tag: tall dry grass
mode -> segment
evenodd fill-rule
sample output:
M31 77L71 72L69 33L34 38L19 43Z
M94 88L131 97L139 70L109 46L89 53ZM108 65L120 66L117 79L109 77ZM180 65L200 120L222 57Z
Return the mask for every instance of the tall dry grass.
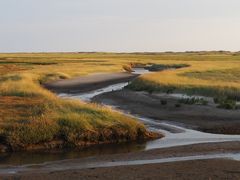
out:
M56 95L45 89L39 84L39 75L27 73L21 73L17 74L9 74L0 78L0 98L2 98L3 104L0 103L0 107L5 105L9 107L5 111L9 111L9 108L17 110L15 115L4 113L4 109L0 112L5 115L0 120L0 134L1 144L3 143L13 150L25 149L35 144L43 144L55 140L62 140L65 146L81 147L89 144L93 144L114 142L131 141L139 139L145 139L150 137L144 126L132 118L126 116L109 108L94 104L85 103L75 100L64 100L57 97ZM15 98L8 98L10 97L17 97Z

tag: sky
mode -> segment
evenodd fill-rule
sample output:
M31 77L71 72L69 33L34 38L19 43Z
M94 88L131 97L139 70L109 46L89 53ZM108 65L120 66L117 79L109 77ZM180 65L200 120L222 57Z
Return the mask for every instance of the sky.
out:
M152 52L175 51L219 50L240 51L240 0L0 0L0 52L59 52L90 51L119 52Z

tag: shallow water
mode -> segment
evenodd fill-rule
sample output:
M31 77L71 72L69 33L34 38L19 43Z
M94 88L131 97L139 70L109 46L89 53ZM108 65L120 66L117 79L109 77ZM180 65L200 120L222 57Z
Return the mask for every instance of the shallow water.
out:
M101 94L114 91L120 90L124 88L124 87L128 85L128 82L122 82L124 83L119 83L107 86L106 87L95 90L85 93L71 94L61 93L60 92L59 97L65 98L80 99L88 102L94 97ZM144 69L145 68L133 68L134 72L131 73L134 74L144 74L149 73L149 71Z
M206 133L186 128L177 124L174 124L167 121L159 121L155 119L148 118L137 115L131 115L127 112L122 111L124 113L129 116L129 115L134 117L145 124L149 129L150 130L154 131L158 131L164 134L165 136L164 138L155 140L153 141L148 141L145 146L143 150L148 150L152 149L161 148L174 147L179 146L196 144L203 143L223 142L234 141L240 141L240 135L230 135L216 134ZM86 100L86 97L90 97L93 98L95 93L96 92L92 92L88 93L77 94L68 95L70 94L63 96L66 98L68 97L76 99ZM120 89L124 88L124 83L119 83L121 84L117 84L110 86L101 89L101 92L109 92L117 90L122 90ZM191 96L189 96L182 94L173 94L172 96L179 98L187 98ZM121 111L121 110L120 107L114 106L111 107L115 109ZM111 103L106 105L111 106ZM201 97L199 96L194 96L197 97ZM90 101L90 99L87 100Z
M186 145L201 143L216 142L236 141L240 141L240 135L226 135L206 133L190 129L185 128L185 127L170 123L166 120L167 121L159 121L155 119L148 118L137 115L130 115L138 119L138 120L143 122L150 130L157 131L164 133L165 137L161 139L147 142L146 145L145 150L147 150L157 148L161 148ZM102 93L120 90L125 87L128 83L121 83L113 85L112 85L102 89L86 93L78 94L61 94L61 97L67 98L71 98L90 101L96 94L98 95ZM112 106L113 108L121 111L120 107L114 106ZM176 96L180 97L188 97L183 95L181 96L179 94ZM129 116L129 111L124 113ZM111 103L106 105L111 106Z
M106 86L108 87L103 88L88 92L88 93L71 94L61 93L60 92L59 97L66 98L78 99L89 102L94 97L101 94L114 91L120 90L124 88L124 87L128 85L128 82L123 82L125 83L120 83L112 85Z
M155 141L150 141L146 143L145 150L160 148L173 147L187 145L203 143L223 142L234 141L240 141L240 135L228 135L216 134L206 133L178 126L170 123L166 121L161 122L157 122L154 120L149 118L137 117L152 130L158 131L164 133L165 137L161 139L153 140ZM168 130L173 128L174 132Z
M142 68L133 68L133 70L132 74L140 74L140 75L148 73L154 73L149 71L149 70Z
M45 162L49 162L62 160L69 159L76 159L89 157L103 155L115 154L133 152L141 151L145 149L146 142L139 143L141 142L138 143L123 143L117 144L97 145L92 147L86 148L80 150L78 149L68 149L60 150L42 151L24 152L4 153L0 153L0 169L2 168L10 165L19 166L27 164L40 164Z
M82 162L66 161L62 161L50 162L39 164L31 164L19 166L12 166L0 169L0 174L14 174L26 172L33 172L33 171L37 172L41 171L46 172L60 171L67 170L76 170L94 168L106 167L125 166L137 165L154 164L173 162L185 161L198 160L217 159L221 158L234 160L239 161L240 161L240 153L223 153L219 154L212 154L198 155L190 156L174 157L162 158L158 159L140 160L115 161L111 161L107 160L94 162L86 162L80 163Z

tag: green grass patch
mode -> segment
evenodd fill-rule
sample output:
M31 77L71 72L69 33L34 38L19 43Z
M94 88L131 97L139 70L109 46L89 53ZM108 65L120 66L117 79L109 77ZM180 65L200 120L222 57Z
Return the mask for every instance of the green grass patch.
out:
M231 68L233 69L216 70L203 71L189 72L182 74L183 75L192 78L202 79L207 80L215 80L222 81L237 82L237 84L240 80L240 72L239 68Z
M225 86L227 87L211 86L210 84L209 86L197 85L184 85L164 84L155 83L153 82L144 80L140 78L135 80L126 87L132 90L139 91L146 91L150 93L156 92L171 93L181 93L189 95L200 95L213 97L218 96L226 96L230 98L231 99L240 100L240 91L238 88Z

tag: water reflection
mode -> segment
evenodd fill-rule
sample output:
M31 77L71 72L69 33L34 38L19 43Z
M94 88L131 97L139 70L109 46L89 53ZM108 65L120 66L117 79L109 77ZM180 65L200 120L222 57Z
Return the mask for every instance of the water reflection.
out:
M77 149L73 150L68 149L62 150L41 151L27 152L2 153L0 155L0 167L11 165L37 164L46 162L59 160L74 159L86 157L97 156L109 154L113 154L124 153L140 151L145 149L145 143L143 142L138 142L133 143L124 143L118 144L98 145L82 149L81 150Z

